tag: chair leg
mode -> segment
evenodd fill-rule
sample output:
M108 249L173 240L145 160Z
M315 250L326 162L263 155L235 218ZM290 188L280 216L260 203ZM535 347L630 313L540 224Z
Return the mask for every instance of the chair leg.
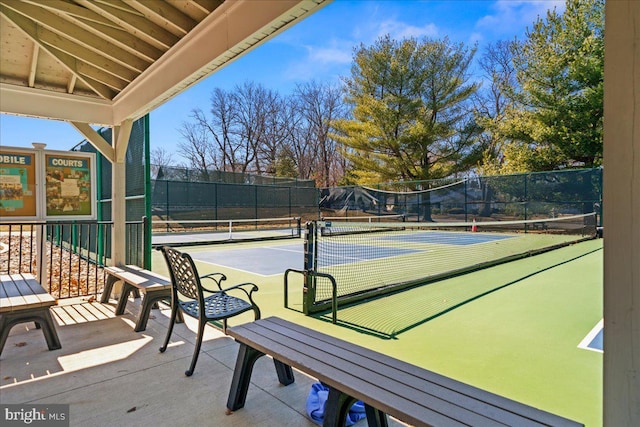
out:
M163 346L158 350L162 353L166 351L172 332L174 324L176 320L177 315L179 311L180 310L176 307L172 307L171 315L167 333Z
M185 373L186 376L191 376L194 372L203 339L204 329L207 322L200 318L198 326L198 332L197 339L191 364L190 368Z

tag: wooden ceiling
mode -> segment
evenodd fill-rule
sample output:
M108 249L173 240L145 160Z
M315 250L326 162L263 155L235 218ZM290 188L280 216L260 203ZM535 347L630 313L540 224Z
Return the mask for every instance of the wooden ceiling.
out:
M127 119L136 119L254 47L323 6L327 0L0 0L0 112L105 125L113 125Z

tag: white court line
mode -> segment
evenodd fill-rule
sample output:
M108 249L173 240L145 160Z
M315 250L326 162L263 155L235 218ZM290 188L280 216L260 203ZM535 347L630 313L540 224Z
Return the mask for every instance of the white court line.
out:
M603 329L603 319L601 319L592 329L583 340L579 343L578 348L599 352L603 354L603 350L593 348L588 346L593 340L598 333Z

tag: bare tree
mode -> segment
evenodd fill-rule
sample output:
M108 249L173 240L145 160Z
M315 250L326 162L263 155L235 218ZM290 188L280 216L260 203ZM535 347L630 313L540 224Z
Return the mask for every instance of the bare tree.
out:
M488 45L479 61L480 66L483 72L484 82L480 91L476 93L474 100L475 118L476 122L482 127L483 131L480 141L484 152L481 168L487 173L495 173L502 162L502 153L506 139L501 128L509 109L513 107L514 103L513 99L510 95L516 86L516 73L513 63L511 46L512 42L499 41Z
M208 171L215 169L227 171L291 175L292 167L298 171L298 177L303 179L316 178L323 185L334 185L340 177L340 157L329 131L331 122L343 114L340 90L336 87L314 82L299 86L291 96L283 97L278 93L253 82L246 82L228 91L218 88L211 93L210 115L206 115L201 109L193 109L191 116L191 121L182 125L181 133L183 138L179 145L180 151L191 167L201 171L204 177L208 177Z
M298 106L306 127L304 144L300 148L313 156L311 162L314 176L319 185L324 186L335 185L341 174L336 168L340 165L336 141L331 138L329 131L333 120L344 117L344 105L342 101L342 91L338 87L315 81L296 86L294 94L298 100Z
M152 177L157 178L159 173L161 170L173 165L173 158L171 153L166 150L162 147L155 147L150 152L151 173Z
M179 142L178 147L180 154L187 160L189 167L197 170L201 175L201 179L205 181L209 181L209 171L216 169L217 157L212 145L209 140L206 127L201 126L198 122L194 123L183 122L180 132L185 141ZM201 113L195 109L192 117L198 117Z

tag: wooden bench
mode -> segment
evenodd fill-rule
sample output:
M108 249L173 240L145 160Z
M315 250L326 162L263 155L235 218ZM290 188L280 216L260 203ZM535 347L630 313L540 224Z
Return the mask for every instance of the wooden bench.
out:
M54 322L50 312L50 307L56 305L57 301L43 289L32 274L13 274L11 275L0 275L0 354L1 354L11 328L18 324L33 321L38 329L42 328L49 350L55 350L61 348Z
M108 303L114 284L119 281L123 282L122 291L116 307L116 315L123 315L130 295L133 291L135 297L139 297L141 290L145 295L139 316L134 330L137 332L144 331L150 315L151 310L160 301L171 301L171 289L172 285L169 279L153 272L134 265L126 265L124 266L118 266L106 267L105 271L108 275L101 298L101 303ZM182 316L180 316L177 322L183 322Z
M360 400L364 403L369 426L388 426L385 413L414 426L458 426L462 425L483 426L505 425L514 426L577 426L581 424L514 401L373 351L275 317L271 317L228 329L228 334L236 339L240 346L227 404L228 411L234 411L244 407L253 365L257 359L266 354L273 356L279 381L286 386L294 381L292 367L311 375L330 388L325 410L324 426L343 426L349 409L355 401Z

